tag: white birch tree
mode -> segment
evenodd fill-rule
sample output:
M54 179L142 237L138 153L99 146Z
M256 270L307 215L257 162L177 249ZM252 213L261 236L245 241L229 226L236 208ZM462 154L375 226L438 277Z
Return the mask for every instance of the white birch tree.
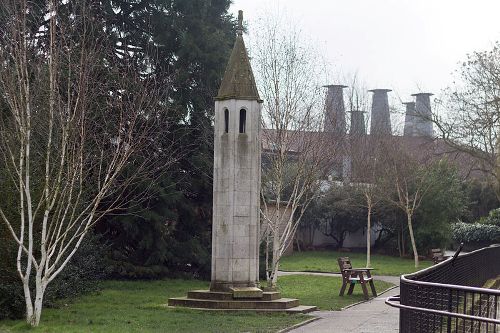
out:
M15 187L15 210L0 201L0 219L6 226L17 247L17 271L22 282L26 307L26 321L33 326L38 326L41 317L44 295L48 285L56 278L75 255L89 230L106 214L123 204L125 190L136 183L141 172L147 169L151 159L140 154L154 144L154 129L157 123L159 94L155 87L127 66L119 67L103 60L102 53L106 51L92 22L86 15L86 2L82 1L75 5L72 15L63 17L59 16L57 0L47 0L42 9L48 24L41 27L37 26L38 21L34 14L41 8L26 0L4 0L0 5L3 20L0 35L0 97L6 107L0 118L0 167L7 176L0 180L4 185L8 182ZM133 167L135 172L123 172Z
M324 97L322 86L325 71L320 57L312 43L308 44L299 30L281 13L267 15L257 22L256 42L251 49L260 93L264 101L262 118L264 154L263 159L262 196L263 207L261 213L263 224L263 237L266 243L266 264L268 287L276 288L280 260L287 247L291 245L301 219L310 202L319 192L321 185L320 180L331 165L330 159L335 141L321 133L323 117L322 108Z
M383 176L382 180L385 188L386 198L405 213L407 225L415 263L415 268L419 268L419 256L414 231L414 217L423 199L432 185L430 170L428 167L430 156L426 156L426 159L418 159L404 150L405 149L392 140L386 142L381 148L380 158L385 157L382 163L385 167L386 172Z

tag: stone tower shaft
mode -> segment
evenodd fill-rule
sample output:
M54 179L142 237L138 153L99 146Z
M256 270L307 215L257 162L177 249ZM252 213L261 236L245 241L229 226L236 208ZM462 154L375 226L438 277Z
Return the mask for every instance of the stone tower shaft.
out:
M404 128L404 136L415 136L415 102L407 102L403 103L406 107L405 117Z
M434 95L431 93L418 93L411 95L416 97L415 107L414 136L424 136L433 137L432 115L432 111L431 109L430 96Z
M325 116L324 131L330 133L337 135L342 136L346 133L346 125L345 108L343 96L343 89L347 87L343 85L327 85L326 88L328 88L326 97L325 106Z
M374 89L369 91L373 93L372 102L371 122L370 127L370 135L392 135L390 113L388 101L388 92L393 91L389 89Z
M351 116L350 127L350 132L351 136L367 135L366 134L366 127L365 122L364 111L355 110L350 112Z
M213 207L211 291L229 291L239 288L258 286L259 266L260 187L261 179L261 138L260 134L261 114L261 103L243 39L240 13L240 25L234 46L215 104L214 149Z

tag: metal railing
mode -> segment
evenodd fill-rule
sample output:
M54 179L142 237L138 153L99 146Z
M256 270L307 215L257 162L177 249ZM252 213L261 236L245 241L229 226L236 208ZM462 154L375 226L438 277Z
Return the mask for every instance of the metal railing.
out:
M400 333L431 333L438 332L457 333L461 332L466 333L489 332L500 333L500 290L483 288L487 281L500 276L500 246L495 245L458 256L457 255L429 268L410 274L401 276L400 283L400 296L390 297L386 300L387 304L400 309Z

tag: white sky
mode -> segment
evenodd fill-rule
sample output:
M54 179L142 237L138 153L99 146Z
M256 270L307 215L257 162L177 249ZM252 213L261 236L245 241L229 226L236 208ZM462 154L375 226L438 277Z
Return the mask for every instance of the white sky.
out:
M393 99L411 100L410 94L422 91L438 94L453 82L452 74L466 57L466 53L490 49L495 41L500 39L500 0L323 0L280 0L279 5L298 21L304 33L320 43L332 68L334 83L342 83L340 77L356 72L369 88L389 88L394 90ZM239 9L244 10L244 18L250 33L252 29L252 21L262 14L262 9L275 0L234 0L230 11L236 15Z

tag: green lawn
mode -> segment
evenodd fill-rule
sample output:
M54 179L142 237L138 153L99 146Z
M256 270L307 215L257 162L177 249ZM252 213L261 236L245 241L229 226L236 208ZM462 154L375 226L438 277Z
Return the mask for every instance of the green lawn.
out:
M366 267L366 254L362 253L344 253L333 251L307 251L305 252L296 252L289 256L283 257L279 268L284 271L309 271L332 272L339 272L337 258L343 256L349 256L355 268ZM432 262L429 260L421 261L418 269L415 269L413 259L405 259L391 256L374 254L371 258L371 267L376 269L372 275L382 275L397 276L403 274L408 273L431 266Z
M339 310L346 306L363 300L362 286L356 285L352 295L345 295L342 297L338 296L339 291L342 284L341 278L325 276L290 275L279 278L279 287L282 294L288 296L300 299L301 304L308 305L314 305L318 306L320 310ZM393 286L393 285L387 282L374 280L377 293L380 293Z
M41 325L36 329L30 329L21 321L0 321L0 332L73 332L117 332L121 333L128 332L274 332L305 320L310 317L303 315L269 314L259 314L248 312L237 313L200 311L179 308L175 309L164 307L168 297L184 296L188 290L208 288L208 282L193 280L163 280L159 281L104 281L100 292L78 298L75 302L62 302L59 308L45 309L42 315ZM339 309L346 305L357 302L362 299L360 288L356 288L354 295L341 298L337 295L341 284L339 278L317 276L286 276L280 278L279 283L284 297L300 297L301 304L318 306L322 309ZM377 290L381 291L391 285L383 282L377 282Z

